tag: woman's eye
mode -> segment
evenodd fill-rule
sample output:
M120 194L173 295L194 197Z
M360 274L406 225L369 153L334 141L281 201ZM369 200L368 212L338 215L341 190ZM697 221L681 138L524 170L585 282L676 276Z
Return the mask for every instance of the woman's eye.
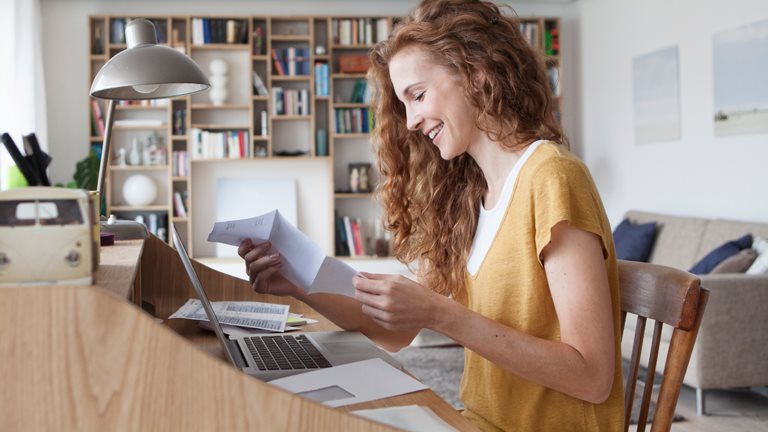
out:
M424 99L425 92L420 92L422 93L417 94L414 99L415 101L420 102Z

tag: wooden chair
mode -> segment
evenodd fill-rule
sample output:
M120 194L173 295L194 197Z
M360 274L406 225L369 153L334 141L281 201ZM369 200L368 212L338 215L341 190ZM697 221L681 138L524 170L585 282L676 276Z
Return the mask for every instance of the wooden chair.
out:
M647 320L655 320L648 364L648 371L636 431L645 431L651 398L663 324L671 326L673 330L668 350L651 430L656 431L669 431L680 391L709 295L708 291L700 286L700 278L680 270L658 265L620 260L618 264L619 268L621 303L621 329L623 334L627 314L637 315L633 347L630 359L630 367L625 386L625 432L629 427Z

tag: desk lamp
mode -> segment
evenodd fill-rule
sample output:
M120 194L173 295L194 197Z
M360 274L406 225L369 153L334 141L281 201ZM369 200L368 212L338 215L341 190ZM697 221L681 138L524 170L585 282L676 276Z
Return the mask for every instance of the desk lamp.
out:
M177 50L158 44L154 25L146 19L133 19L127 25L125 31L127 48L107 61L94 78L90 91L90 95L97 98L109 100L102 146L97 188L100 204L104 194L106 170L109 163L110 147L116 100L146 100L167 98L181 96L207 90L210 86L208 79L193 60ZM146 237L146 227L140 232L134 228L132 232L128 225L125 229L110 225L104 230L114 233L118 239L137 238Z

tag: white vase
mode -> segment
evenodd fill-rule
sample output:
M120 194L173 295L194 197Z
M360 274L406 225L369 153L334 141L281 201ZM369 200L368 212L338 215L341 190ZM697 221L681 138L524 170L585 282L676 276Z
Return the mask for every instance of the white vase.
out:
M133 138L131 149L128 156L128 161L129 165L141 165L141 153L138 147L138 138Z

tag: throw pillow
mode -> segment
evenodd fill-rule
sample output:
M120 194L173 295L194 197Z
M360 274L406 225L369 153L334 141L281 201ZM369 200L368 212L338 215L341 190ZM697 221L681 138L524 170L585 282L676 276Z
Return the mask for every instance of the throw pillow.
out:
M752 248L756 250L758 254L759 256L768 252L768 242L765 238L759 237L755 237L753 243Z
M652 222L643 224L634 224L625 218L614 230L613 235L617 259L634 261L647 262L649 258L655 239L656 233L656 222Z
M712 269L711 274L722 273L744 273L753 263L757 257L757 252L751 248L742 250L738 253L724 260Z
M758 252L758 256L751 266L746 270L746 274L768 274L768 240L760 237L756 237L753 243L753 248Z
M727 258L736 254L743 249L751 248L752 244L752 234L748 234L738 239L729 241L715 249L708 254L692 267L689 271L691 273L700 275L710 273L716 266Z

